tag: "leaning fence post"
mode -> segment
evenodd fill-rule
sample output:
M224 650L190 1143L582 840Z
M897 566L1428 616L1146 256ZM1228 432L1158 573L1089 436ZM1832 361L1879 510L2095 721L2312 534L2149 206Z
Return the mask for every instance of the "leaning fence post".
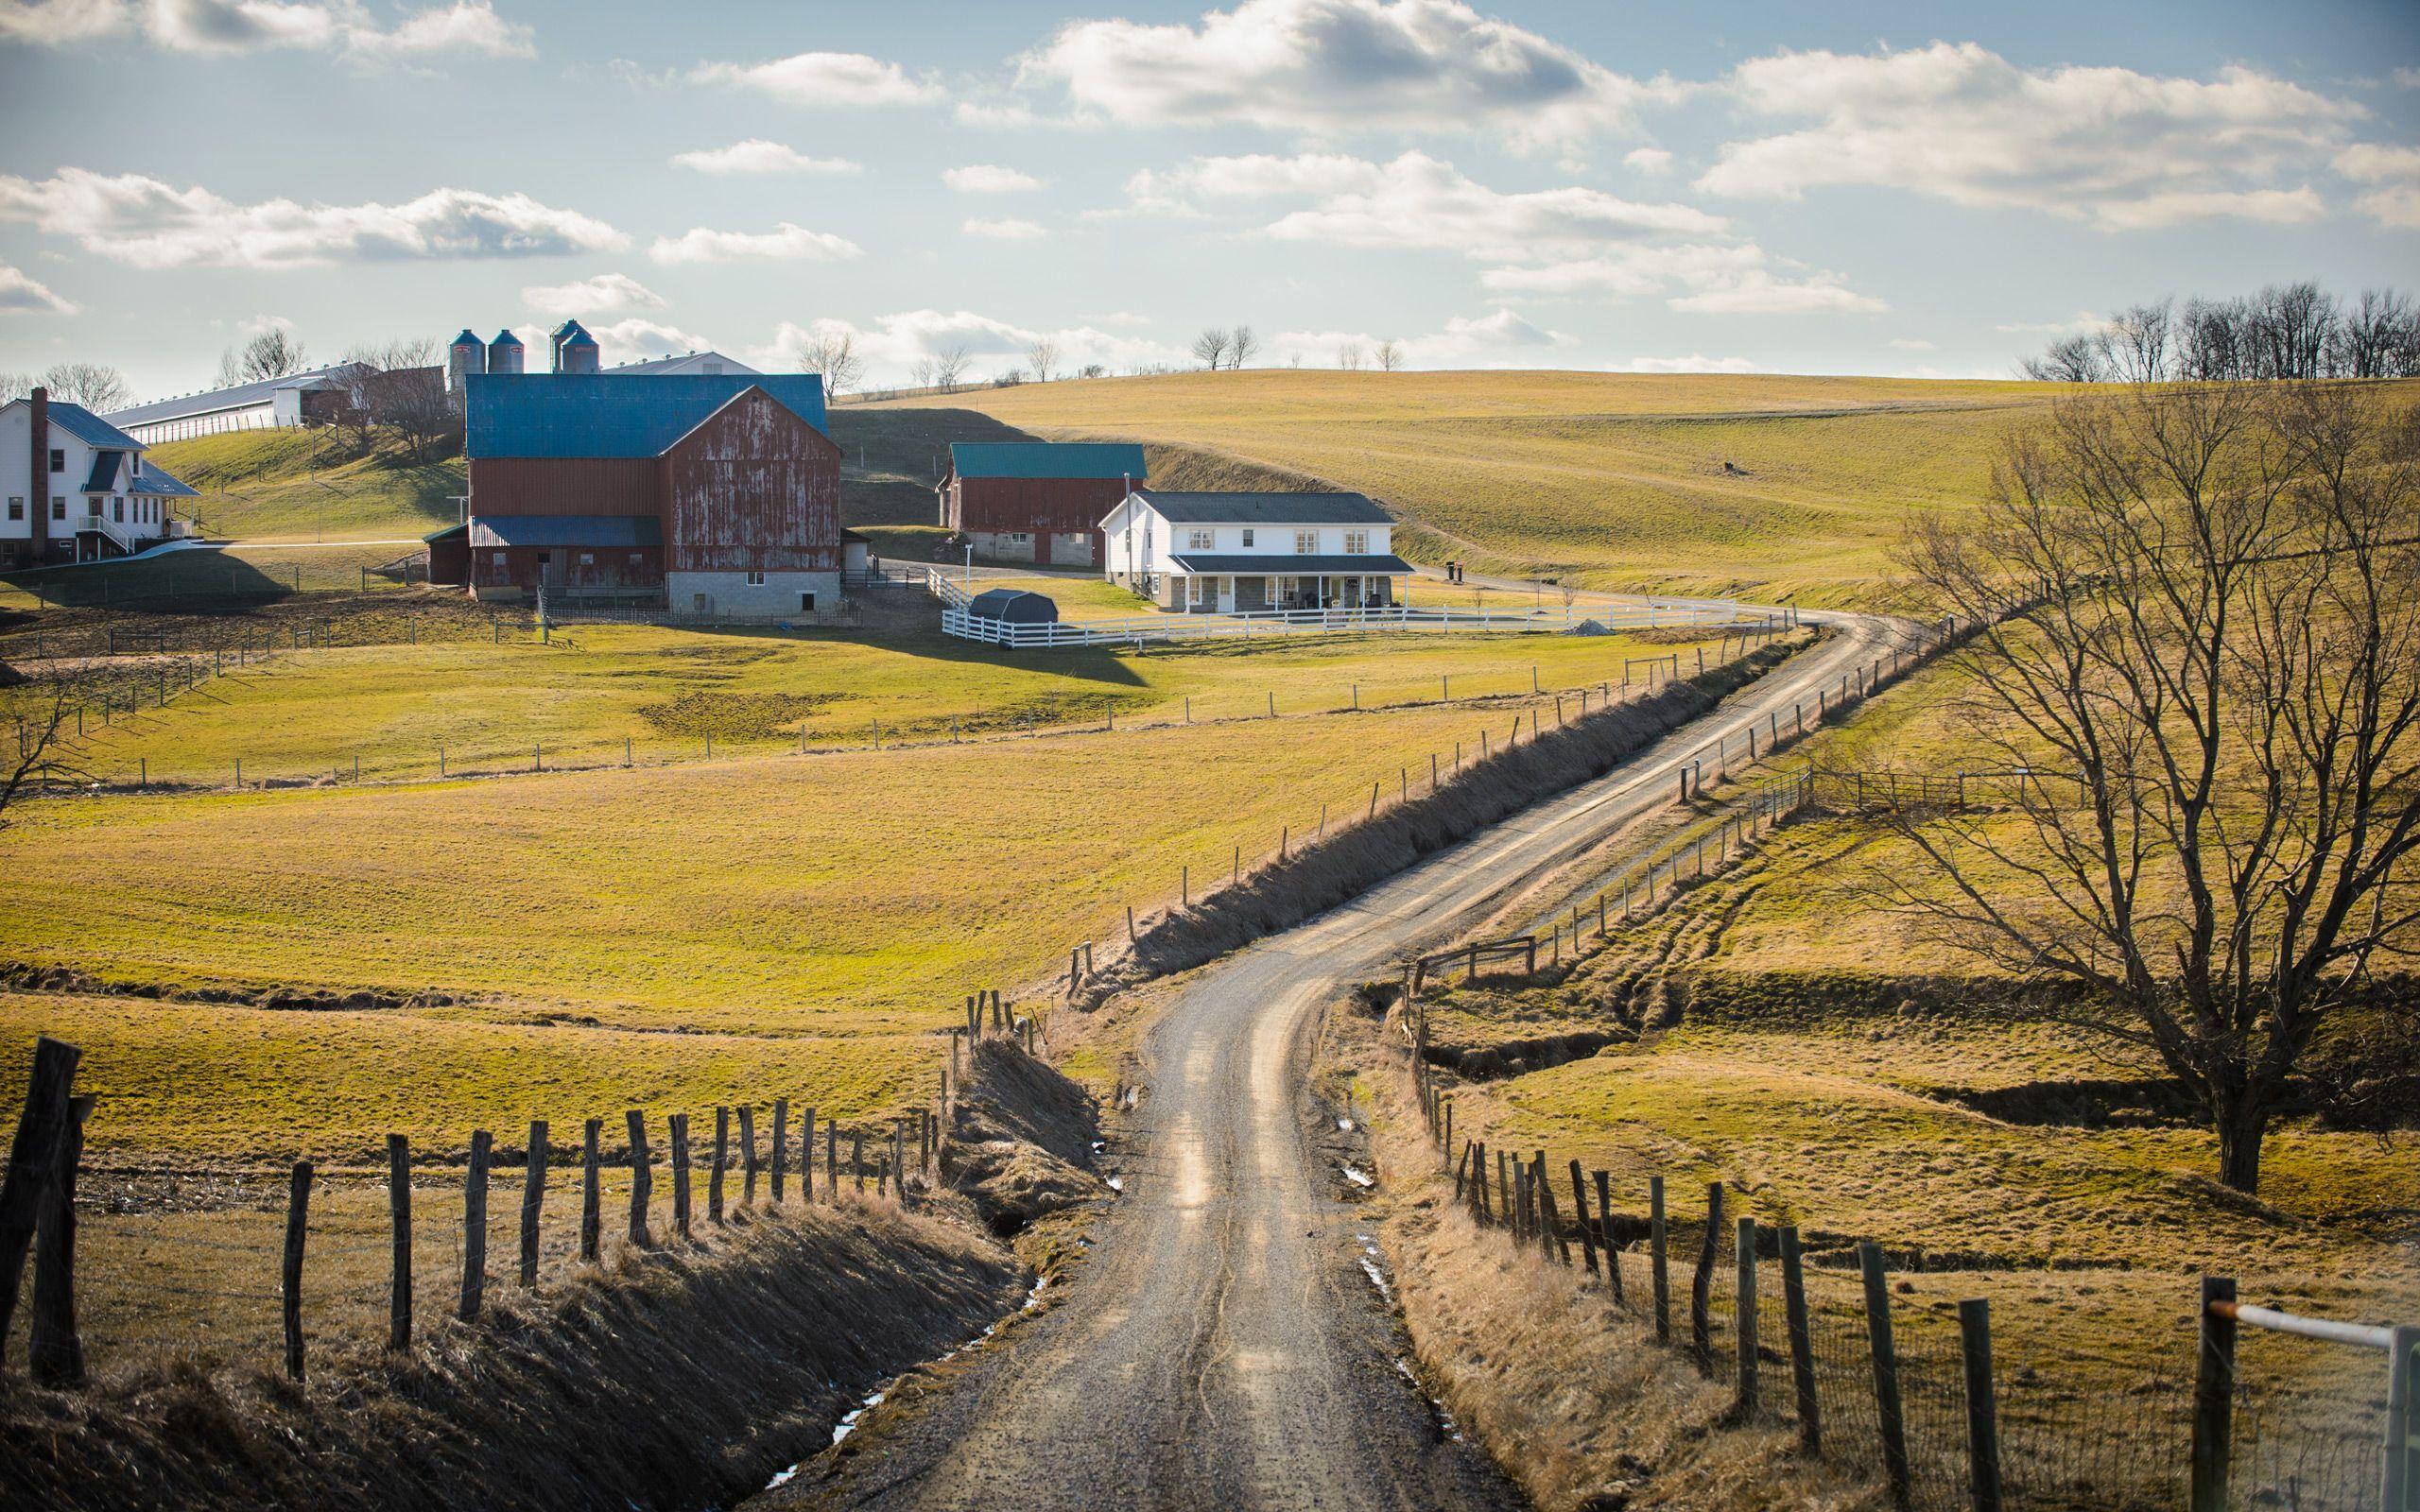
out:
M579 1259L593 1263L599 1258L601 1219L601 1192L600 1151L601 1119L590 1118L585 1121L583 1131L583 1160L582 1208L579 1237Z
M651 1192L651 1174L644 1116L638 1109L626 1111L626 1125L631 1153L631 1185L629 1228L630 1243L642 1247L651 1247L651 1239L648 1228L648 1202Z
M4 1345L40 1219L43 1194L48 1188L70 1115L72 1082L81 1052L76 1047L44 1036L37 1039L26 1101L21 1111L5 1177L0 1179L0 1345Z
M717 1106L716 1109L716 1125L715 1143L709 1187L708 1208L710 1222L718 1225L724 1221L724 1193L730 1122L730 1108L726 1106Z
M798 1124L800 1135L799 1173L802 1203L812 1203L814 1195L813 1170L813 1135L815 1125L815 1108L810 1106L802 1109Z
M2190 1512L2224 1512L2229 1481L2237 1321L2214 1309L2214 1303L2233 1303L2238 1291L2233 1278L2205 1276L2202 1279L2199 1314L2199 1350L2191 1447Z
M1581 1162L1576 1159L1570 1159L1568 1165L1574 1198L1576 1226L1582 1244L1586 1269L1592 1276L1598 1272L1596 1238L1597 1228L1590 1221L1586 1191Z
M412 1324L412 1227L408 1142L406 1136L391 1132L387 1138L389 1157L389 1188L391 1234L390 1324L389 1349L401 1351L409 1346Z
M786 1162L786 1132L788 1107L786 1098L776 1098L773 1105L769 1181L770 1202L777 1207L783 1200Z
M1651 1217L1651 1277L1656 1333L1659 1344L1668 1344L1670 1339L1668 1250L1668 1227L1664 1178L1660 1176L1650 1176Z
M1791 1355L1792 1379L1800 1446L1806 1454L1820 1454L1822 1438L1820 1409L1811 1349L1811 1330L1799 1236L1795 1226L1783 1226L1779 1231L1787 1326Z
M302 1323L302 1285L309 1197L314 1169L309 1160L297 1160L292 1166L283 1260L281 1299L285 1342L285 1362L287 1378L298 1382L304 1379L304 1351Z
M1741 1216L1737 1220L1736 1244L1737 1294L1736 1302L1737 1366L1736 1370L1736 1413L1741 1421L1753 1418L1758 1410L1759 1380L1756 1256L1757 1226L1753 1217Z
M77 1324L74 1295L75 1238L74 1184L82 1151L82 1125L94 1104L90 1095L70 1097L64 1124L60 1129L49 1179L43 1192L34 1249L33 1295L28 1341L28 1362L34 1380L43 1384L63 1386L81 1384L85 1378L85 1358Z
M686 1239L691 1233L691 1222L688 1120L686 1113L669 1115L669 1158L671 1161L675 1232Z
M466 1175L461 1278L458 1314L465 1322L477 1318L483 1298L489 1164L493 1136L487 1130L473 1131Z
M1904 1509L1910 1506L1911 1490L1901 1392L1890 1309L1887 1277L1879 1246L1867 1240L1858 1248L1880 1440L1886 1478L1894 1506Z
M754 1138L752 1106L742 1104L737 1110L743 1168L743 1207L752 1207L755 1201L759 1167L756 1144Z
M1962 1299L1958 1304L1968 1427L1971 1502L1973 1512L2002 1512L2002 1492L1992 1365L1988 1299Z
M1690 1298L1691 1347L1702 1371L1710 1371L1713 1364L1709 1307L1712 1277L1724 1214L1724 1188L1720 1180L1708 1183L1707 1213L1699 1252L1693 1269Z

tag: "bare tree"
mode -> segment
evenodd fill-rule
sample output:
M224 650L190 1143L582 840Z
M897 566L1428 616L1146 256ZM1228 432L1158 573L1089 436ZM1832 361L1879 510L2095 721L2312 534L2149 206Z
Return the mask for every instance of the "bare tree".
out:
M1238 323L1233 330L1228 342L1228 363L1231 369L1241 369L1261 349L1261 343L1250 325Z
M2365 290L2346 308L2339 324L2331 369L2343 376L2362 379L2416 375L2420 369L2411 362L2420 345L2420 315L2409 300L2390 290Z
M935 385L945 392L954 391L963 384L972 358L966 345L961 340L934 353L932 372Z
M1224 328L1206 328L1195 338L1190 348L1191 354L1202 363L1205 369L1215 371L1221 367L1231 340L1230 335Z
M2164 299L2156 302L2135 305L2114 316L2093 338L2100 368L2115 381L2130 383L2165 382L2173 376L2170 347L2174 318L2173 300Z
M1078 369L1075 376L1080 379L1094 379L1108 376L1108 370L1105 364L1096 363L1087 363Z
M1357 371L1364 366L1367 354L1362 345L1357 341L1349 341L1340 345L1337 354L1337 365L1341 370Z
M2022 365L2024 376L2041 382L2097 383L2106 381L2109 374L2100 344L2092 335L2077 335L2055 342L2038 357L2026 359Z
M2083 396L2056 402L2042 432L2011 440L1988 503L1971 524L1936 512L1911 524L1903 561L1945 607L1984 627L1962 656L1961 728L1979 752L2027 777L2011 815L1900 821L1928 866L1879 884L1949 942L2038 983L2065 980L2070 995L2027 1011L2149 1051L2191 1092L2219 1138L2219 1180L2241 1192L2257 1189L2263 1140L2273 1119L2309 1102L2314 1044L2371 990L2372 966L2409 956L2420 895L2411 867L2420 831L2420 556L2410 524L2420 505L2420 414L2337 386L2274 390L2233 385Z
M1032 369L1036 382L1049 383L1058 366L1059 349L1055 340L1046 335L1035 339L1027 353L1027 361Z
M29 394L34 382L30 374L15 370L0 371L0 404Z
M217 377L220 387L287 377L303 370L309 364L303 344L282 326L272 326L223 353Z
M1377 343L1374 355L1380 370L1392 372L1400 369L1404 361L1403 350L1395 340L1390 339Z
M856 389L863 375L863 362L855 350L853 332L825 330L804 334L796 338L793 348L794 359L804 371L821 373L826 393L835 396Z
M58 782L79 785L91 782L92 776L82 765L72 737L79 708L91 699L98 681L91 672L51 672L38 674L11 691L4 706L9 759L0 762L0 831L10 824L9 810L39 787Z
M126 407L131 401L131 390L117 369L107 365L85 362L61 362L45 370L40 381L52 399L79 404L88 410L104 413Z

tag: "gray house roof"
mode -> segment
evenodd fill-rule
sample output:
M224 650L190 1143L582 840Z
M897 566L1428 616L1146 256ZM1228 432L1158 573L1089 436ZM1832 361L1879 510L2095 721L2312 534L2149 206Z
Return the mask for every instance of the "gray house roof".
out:
M1392 524L1392 516L1362 493L1353 492L1172 491L1138 489L1136 494L1170 522L1189 524Z
M1414 570L1406 560L1392 554L1362 554L1290 555L1276 553L1219 555L1188 552L1171 554L1171 559L1187 574L1287 576L1335 575L1351 576L1409 576Z

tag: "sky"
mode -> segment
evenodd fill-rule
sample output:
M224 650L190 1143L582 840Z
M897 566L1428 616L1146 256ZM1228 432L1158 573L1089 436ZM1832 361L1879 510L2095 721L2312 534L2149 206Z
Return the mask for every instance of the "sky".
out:
M1198 331L1248 323L1262 365L1326 366L1392 339L1412 366L2011 376L2016 357L2121 305L2169 293L2227 297L2287 279L2420 292L2420 4L2298 3L1766 4L1419 0L1109 0L665 5L583 0L0 0L0 371L80 360L115 365L142 399L206 388L224 348L276 323L326 361L354 345L514 326L540 355L544 329L577 317L617 360L712 347L768 369L794 368L803 338L851 335L874 383L905 382L932 352L962 346L979 377L1017 366L1046 336L1065 366L1184 367Z

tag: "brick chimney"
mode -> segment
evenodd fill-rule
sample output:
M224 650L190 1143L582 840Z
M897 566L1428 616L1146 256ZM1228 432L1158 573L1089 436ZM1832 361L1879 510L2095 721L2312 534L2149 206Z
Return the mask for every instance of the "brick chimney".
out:
M46 387L35 387L29 397L30 445L27 504L31 524L30 542L35 561L39 564L48 557L50 505L52 491L48 452L49 402Z

